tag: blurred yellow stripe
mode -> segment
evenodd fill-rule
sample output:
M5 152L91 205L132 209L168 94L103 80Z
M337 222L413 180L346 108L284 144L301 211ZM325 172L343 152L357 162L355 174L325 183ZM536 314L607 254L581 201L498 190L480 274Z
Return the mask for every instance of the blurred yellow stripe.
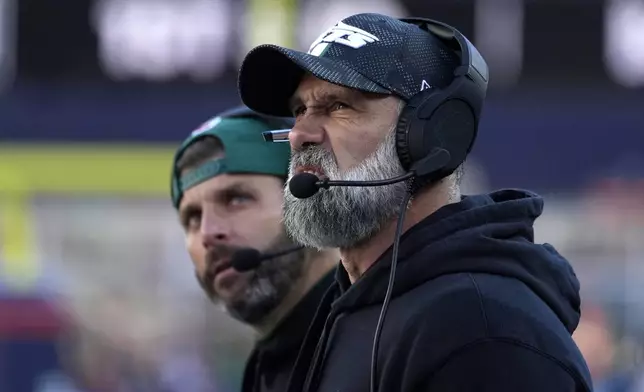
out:
M0 149L0 193L10 192L80 194L102 194L156 196L169 196L169 186L170 172L175 146L111 146L89 145L32 146L1 144Z
M27 287L36 280L39 274L39 265L35 256L33 236L34 232L31 226L32 222L29 215L29 199L23 195L17 194L0 197L0 240L0 260L2 260L1 271L6 283L16 287Z

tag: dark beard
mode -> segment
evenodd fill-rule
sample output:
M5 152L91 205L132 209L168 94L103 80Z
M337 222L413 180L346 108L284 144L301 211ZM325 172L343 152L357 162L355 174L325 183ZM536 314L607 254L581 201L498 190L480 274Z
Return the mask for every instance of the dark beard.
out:
M303 274L305 269L306 250L299 250L274 259L267 260L260 264L258 268L248 273L252 274L245 289L231 301L224 302L218 296L212 284L214 273L211 262L203 277L197 275L198 282L210 300L215 304L222 305L229 314L234 318L245 323L253 325L258 323L271 313L284 299ZM272 246L262 252L270 253L284 250L293 246L293 242L283 232ZM232 255L239 247L219 246L212 251L213 255L208 259Z

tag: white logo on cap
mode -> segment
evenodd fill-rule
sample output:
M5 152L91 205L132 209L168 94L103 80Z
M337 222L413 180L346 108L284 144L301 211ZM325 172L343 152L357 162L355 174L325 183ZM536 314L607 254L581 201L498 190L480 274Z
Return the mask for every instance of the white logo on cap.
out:
M372 34L366 31L346 24L341 21L334 26L322 33L310 46L308 53L314 56L318 56L322 54L329 44L334 43L340 44L351 47L355 49L362 47L368 44L379 40L379 38Z
M421 83L421 86L420 91L424 91L426 89L430 89L431 87L426 80L423 79Z
M215 117L211 119L204 123L191 133L192 137L196 136L210 129L211 129L221 122L221 118L219 117Z

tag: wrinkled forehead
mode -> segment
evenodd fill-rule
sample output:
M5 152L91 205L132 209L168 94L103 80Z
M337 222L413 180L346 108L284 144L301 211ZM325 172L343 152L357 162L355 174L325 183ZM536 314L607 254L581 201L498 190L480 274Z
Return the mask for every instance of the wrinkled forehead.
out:
M320 79L310 74L306 74L300 81L297 88L289 100L289 106L292 110L297 107L303 105L322 105L326 103L332 103L339 100L344 101L349 101L353 102L387 97L388 95L369 93L331 83Z

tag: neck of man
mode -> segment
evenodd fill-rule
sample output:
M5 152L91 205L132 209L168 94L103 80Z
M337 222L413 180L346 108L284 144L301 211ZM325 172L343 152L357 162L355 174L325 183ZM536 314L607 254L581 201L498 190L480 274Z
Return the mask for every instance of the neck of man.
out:
M325 275L336 266L340 257L336 250L324 250L317 252L311 253L304 262L306 265L303 275L291 289L285 298L276 308L257 324L252 326L261 339L270 335L275 329L289 314L293 309L321 279Z
M352 284L356 282L378 259L393 243L398 219L397 214L374 236L364 243L357 247L340 250L341 260ZM450 191L450 185L448 181L444 180L435 185L417 193L411 201L410 206L406 212L401 235L437 210L446 205L460 200L460 195Z

